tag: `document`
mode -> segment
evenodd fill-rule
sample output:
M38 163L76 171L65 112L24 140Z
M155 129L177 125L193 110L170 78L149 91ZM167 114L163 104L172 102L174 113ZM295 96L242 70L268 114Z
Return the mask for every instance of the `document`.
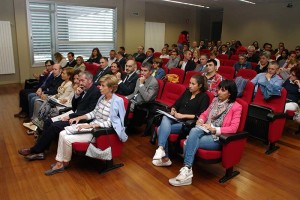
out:
M159 109L158 108L156 112L164 115L171 119L172 119L178 122L183 122L181 120L176 118L169 113L166 112Z
M74 113L73 110L71 110L67 112L62 114L55 117L53 117L50 119L54 122L59 121L61 121L61 120L63 117L68 116L73 113Z
M68 107L64 104L60 103L60 101L52 96L50 96L48 97L49 101L50 102L58 106Z
M66 131L66 133L70 135L71 134L77 134L92 133L90 132L94 129L92 128L87 128L79 130L78 131L78 126L83 125L89 125L86 123L82 124L73 124L64 128Z
M210 131L204 127L200 125L196 125L196 127L202 130L207 133L211 132Z

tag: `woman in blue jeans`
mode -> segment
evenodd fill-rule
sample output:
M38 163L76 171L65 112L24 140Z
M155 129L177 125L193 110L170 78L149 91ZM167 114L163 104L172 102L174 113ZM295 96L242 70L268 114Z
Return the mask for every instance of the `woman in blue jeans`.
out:
M239 103L235 101L237 94L237 88L235 82L231 80L223 80L219 85L218 96L219 97L215 98L206 111L202 113L196 123L196 127L191 130L188 137L186 141L184 159L184 167L181 168L178 176L169 180L169 183L174 186L190 185L192 182L193 173L192 170L192 165L194 161L194 157L198 149L199 148L209 150L217 150L221 149L221 145L218 139L221 134L234 134L238 129L241 117L242 107Z
M209 96L205 93L207 89L207 82L206 77L198 74L193 76L192 76L189 83L189 87L178 100L174 104L171 109L171 115L178 119L183 120L194 119L198 117L201 113L205 111L209 104ZM158 147L152 161L153 165L158 166L170 166L172 163L168 156L168 138L171 133L180 133L183 124L166 116L164 116L158 129Z

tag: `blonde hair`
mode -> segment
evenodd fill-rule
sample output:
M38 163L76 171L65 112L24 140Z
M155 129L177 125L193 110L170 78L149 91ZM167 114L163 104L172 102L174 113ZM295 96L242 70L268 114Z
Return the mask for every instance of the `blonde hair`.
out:
M108 74L100 78L99 83L101 84L102 82L106 82L107 87L112 88L112 93L115 93L117 91L118 85L118 81L119 81L116 77L116 76Z

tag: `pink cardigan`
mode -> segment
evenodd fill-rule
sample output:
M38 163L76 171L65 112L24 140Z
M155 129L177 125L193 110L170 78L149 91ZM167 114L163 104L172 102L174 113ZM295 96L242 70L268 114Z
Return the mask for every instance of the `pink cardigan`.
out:
M232 106L226 115L223 122L222 127L218 128L219 127L216 127L217 131L216 135L225 134L233 134L237 132L239 125L241 117L242 110L242 106L237 102L234 102ZM210 111L210 107L208 107L207 110L202 113L199 118L204 122L208 121L207 120L208 115Z

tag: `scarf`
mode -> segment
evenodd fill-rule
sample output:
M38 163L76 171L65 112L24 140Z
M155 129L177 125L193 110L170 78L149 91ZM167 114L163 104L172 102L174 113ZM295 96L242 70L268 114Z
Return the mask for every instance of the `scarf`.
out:
M233 103L228 103L228 100L222 102L218 99L217 99L213 101L210 106L210 110L207 121L208 124L212 124L216 127L221 127L224 119L227 113L230 109L232 107Z

